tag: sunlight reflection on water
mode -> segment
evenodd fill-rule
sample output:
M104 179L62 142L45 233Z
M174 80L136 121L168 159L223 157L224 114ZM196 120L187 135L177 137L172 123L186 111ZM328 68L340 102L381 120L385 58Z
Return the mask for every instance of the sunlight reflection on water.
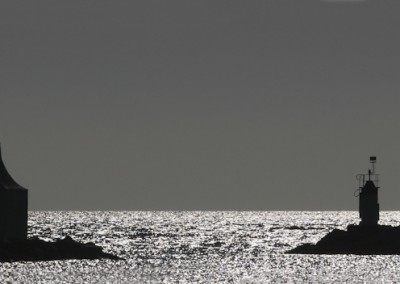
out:
M357 212L297 212L287 211L265 212L143 212L29 212L29 236L53 239L68 235L79 241L95 243L104 247L106 251L124 257L126 261L96 260L81 260L16 263L4 263L0 265L0 283L23 283L274 283L297 282L350 282L354 283L373 282L396 282L400 256L310 255L285 255L284 251L306 242L315 242L334 228L344 228L349 224L358 222ZM400 212L381 212L381 224L399 225Z

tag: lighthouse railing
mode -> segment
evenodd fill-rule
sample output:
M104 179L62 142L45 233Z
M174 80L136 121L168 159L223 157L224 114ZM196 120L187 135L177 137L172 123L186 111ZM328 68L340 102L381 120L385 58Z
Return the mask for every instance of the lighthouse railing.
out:
M359 183L359 187L360 189L365 186L366 181L370 180L373 181L376 187L379 187L379 174L357 174L356 177Z

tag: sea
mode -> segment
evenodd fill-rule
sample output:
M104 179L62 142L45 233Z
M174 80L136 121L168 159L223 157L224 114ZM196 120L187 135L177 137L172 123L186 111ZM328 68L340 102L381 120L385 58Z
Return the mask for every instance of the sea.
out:
M335 228L344 229L350 224L358 224L358 212L352 211L213 211L59 211L29 211L29 237L36 236L46 240L52 240L70 235L73 239L83 242L92 242L103 247L104 251L118 255L125 260L115 261L106 259L98 260L82 260L0 263L0 283L394 283L400 281L400 256L377 255L373 256L343 255L305 255L285 254L286 251L304 243L314 243ZM386 211L381 213L380 224L400 226L400 211Z

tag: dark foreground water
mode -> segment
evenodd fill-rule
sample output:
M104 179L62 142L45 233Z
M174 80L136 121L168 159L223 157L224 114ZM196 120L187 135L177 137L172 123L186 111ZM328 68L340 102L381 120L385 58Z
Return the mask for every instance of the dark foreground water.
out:
M91 241L104 247L106 251L124 257L127 261L94 260L6 263L0 264L0 283L289 283L384 283L397 282L400 274L400 256L308 255L287 255L283 252L304 242L315 242L334 228L345 228L348 224L358 222L357 212L148 212L132 212L29 212L29 236L38 236L49 240L67 235L84 242ZM381 224L400 225L400 212L381 212Z

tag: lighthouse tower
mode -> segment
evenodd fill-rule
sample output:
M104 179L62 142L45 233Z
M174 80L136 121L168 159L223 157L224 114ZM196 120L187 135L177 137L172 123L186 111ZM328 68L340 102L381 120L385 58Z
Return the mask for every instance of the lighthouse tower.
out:
M27 212L28 196L27 190L15 182L8 172L2 160L1 149L0 150L0 241L6 239L14 239L23 240L27 238Z
M378 190L379 175L375 173L376 169L376 157L372 156L374 157L370 157L371 168L368 170L368 174L360 174L356 176L359 182L359 212L361 220L360 225L376 226L378 224L379 216Z

